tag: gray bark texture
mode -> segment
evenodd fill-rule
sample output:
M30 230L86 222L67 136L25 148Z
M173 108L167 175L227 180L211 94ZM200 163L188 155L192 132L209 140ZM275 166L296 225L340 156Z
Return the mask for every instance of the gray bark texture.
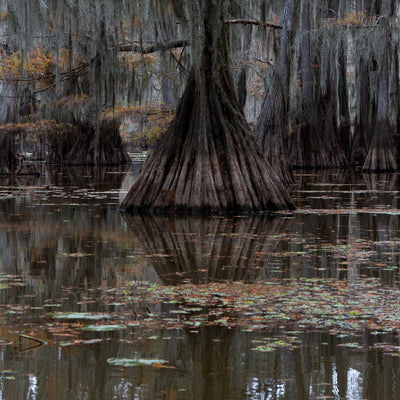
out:
M294 27L299 10L299 2L292 0L286 0L285 5L280 18L280 25L284 28L281 32L280 51L280 55L277 67L273 70L266 96L256 126L256 135L259 143L269 163L273 166L274 170L284 184L290 184L294 182L289 163L288 145L289 127L289 104L290 82L291 65L293 57Z
M311 4L310 0L303 0L302 13L300 52L300 76L302 88L301 98L303 113L302 119L296 126L291 139L291 151L290 155L291 163L294 168L326 168L330 166L327 150L323 143L321 130L320 132L318 111L319 97L319 83L316 79L311 49L311 35L310 12Z

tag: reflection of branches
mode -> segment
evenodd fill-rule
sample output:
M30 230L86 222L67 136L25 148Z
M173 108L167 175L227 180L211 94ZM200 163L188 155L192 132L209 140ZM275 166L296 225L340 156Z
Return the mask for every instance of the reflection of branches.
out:
M266 255L278 244L279 234L283 232L286 225L286 219L263 216L230 219L220 218L203 219L193 218L168 218L148 216L137 216L125 215L126 220L142 243L146 253L150 255L156 271L160 277L165 283L174 284L184 279L189 279L197 283L213 280L239 280L252 281L259 278L265 266Z

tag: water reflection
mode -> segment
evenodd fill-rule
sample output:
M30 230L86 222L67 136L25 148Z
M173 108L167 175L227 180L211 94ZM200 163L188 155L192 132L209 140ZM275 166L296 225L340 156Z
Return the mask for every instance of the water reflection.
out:
M189 280L195 283L204 283L217 280L235 280L252 281L270 278L273 267L269 262L268 255L277 250L279 242L286 238L287 218L262 216L243 218L211 218L207 219L193 218L181 218L147 217L124 215L133 235L141 241L144 251L150 258L155 270L165 284L174 284Z
M95 290L101 288L104 293L134 279L173 285L189 281L200 283L216 281L273 281L299 277L313 277L352 280L374 276L391 285L398 285L400 260L399 185L397 174L375 175L351 171L296 174L297 183L292 193L299 208L296 212L277 217L257 216L242 218L172 218L131 216L120 213L118 209L121 200L137 176L141 164L134 164L128 169L58 168L44 167L41 177L1 180L0 201L0 399L107 399L111 398L172 399L306 399L311 398L396 399L400 396L398 358L392 348L399 345L397 336L380 335L344 338L320 332L298 333L299 344L293 348L278 347L269 353L251 350L267 336L284 337L288 332L253 332L211 327L194 332L187 330L142 332L138 326L116 333L86 334L104 339L102 343L63 347L49 334L49 345L24 353L18 352L18 332L34 332L51 331L38 307L53 306L65 311L99 311L99 304L91 301ZM153 367L117 368L106 363L109 357L134 357L166 359L173 368ZM13 285L3 284L5 275L13 275ZM71 297L63 298L66 288L71 288ZM389 350L374 344L388 342ZM357 342L357 348L341 345Z
M67 170L59 169L48 169L42 176L29 186L22 187L14 185L2 187L3 199L0 203L0 265L2 274L25 275L35 290L35 296L49 298L56 296L58 289L66 285L77 286L85 284L90 287L97 287L102 284L115 285L121 277L128 279L134 277L134 271L127 271L131 266L136 246L133 239L128 236L124 229L125 225L117 209L120 195L120 188L127 173L127 169L120 169L68 168Z
M102 284L112 285L121 279L141 279L174 284L188 280L198 283L220 280L243 280L247 282L266 279L282 279L300 277L314 277L355 280L359 277L377 277L390 284L397 284L399 280L400 250L400 233L398 203L398 174L381 175L325 172L324 182L319 174L297 174L296 179L300 182L292 192L299 209L293 214L278 217L260 216L227 219L214 217L209 219L146 217L123 215L118 211L120 201L139 172L140 164L134 164L128 172L124 169L67 168L45 168L41 177L31 180L28 186L21 186L15 182L6 182L0 192L0 269L5 274L24 274L41 283L35 286L49 297L53 296L57 287L85 284L95 288Z
M253 350L259 342L270 336L279 337L283 332L269 332L257 333L213 327L194 332L183 330L154 332L156 339L140 340L140 332L133 331L120 337L119 341L106 341L88 346L64 348L46 347L31 353L19 353L9 345L1 351L0 398L11 400L18 399L88 399L99 400L116 398L121 399L202 399L206 400L237 399L326 399L330 398L360 400L365 399L396 400L400 391L400 358L374 349L375 344L388 341L398 342L397 338L380 335L354 338L362 347L354 349L348 346L350 338L342 338L319 332L304 333L298 334L298 345L294 348L278 348L270 352L261 352ZM157 365L126 368L112 366L106 361L112 357L129 358L155 358L168 361L163 367Z

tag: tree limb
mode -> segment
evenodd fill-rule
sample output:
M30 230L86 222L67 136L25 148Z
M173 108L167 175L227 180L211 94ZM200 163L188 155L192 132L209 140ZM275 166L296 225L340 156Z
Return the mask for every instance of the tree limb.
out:
M120 44L119 51L124 52L134 52L142 54L148 54L159 51L188 46L190 45L190 40L180 39L182 40L177 40L166 43L155 43L147 47L143 47L139 45L130 43L121 45ZM249 24L262 26L274 29L283 29L283 27L279 25L267 22L252 20L238 19L233 20L226 20L225 23L228 24Z
M142 54L149 54L158 51L171 49L176 48L184 47L190 45L189 40L183 40L178 40L167 43L155 43L148 47L143 47L139 45L135 44L124 44L119 46L119 51L124 52L134 52Z
M227 24L247 24L258 25L275 29L283 29L283 27L279 25L267 22L252 20L236 19L234 20L228 20L224 22Z

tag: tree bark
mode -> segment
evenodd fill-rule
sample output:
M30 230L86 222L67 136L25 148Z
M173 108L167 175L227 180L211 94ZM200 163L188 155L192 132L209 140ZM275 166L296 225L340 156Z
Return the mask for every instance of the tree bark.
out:
M311 50L310 0L303 0L301 32L300 65L300 78L302 87L301 98L303 114L294 131L291 138L291 146L290 155L291 163L294 168L327 168L331 166L329 160L327 149L323 142L319 124L318 108L319 100L319 82L315 75L314 66Z
M123 145L121 137L119 133L119 120L105 120L98 122L98 127L83 126L80 134L72 147L65 157L63 163L67 165L120 165L131 161L129 156Z
M327 70L325 80L326 78L324 93L321 94L319 118L320 122L319 124L324 147L325 147L329 158L329 167L340 168L345 167L347 163L346 157L340 144L339 135L339 129L337 123L337 81L335 75L331 72L332 66L328 60L326 68Z
M193 65L185 91L179 105L174 119L156 148L146 161L140 175L122 203L122 208L129 212L168 214L178 213L207 215L213 214L253 212L271 210L290 209L294 207L287 193L269 164L264 159L248 126L236 95L231 77L228 71L228 59L223 14L223 1L201 0L196 10L200 25L194 26L197 43L193 46Z

